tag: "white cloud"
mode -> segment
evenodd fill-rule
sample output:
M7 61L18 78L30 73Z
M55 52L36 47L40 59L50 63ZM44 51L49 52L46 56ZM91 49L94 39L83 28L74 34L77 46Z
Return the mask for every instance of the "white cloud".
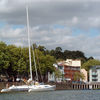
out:
M75 24L79 23L78 22L78 19L75 15L72 19L72 23Z
M0 29L0 37L2 38L9 39L13 38L14 39L19 37L23 34L20 33L23 33L25 29L13 29L12 27L6 26L7 27L2 27L4 28Z
M25 46L23 44L19 42L15 42L14 45L19 46L17 47L22 46L20 47Z
M100 3L98 0L97 2L93 0L83 0L85 1L79 0L27 0L29 3L29 14L31 30L30 29L31 37L31 41L38 44L43 45L50 49L54 49L55 47L60 46L64 49L75 50L81 50L85 52L87 56L93 56L97 58L100 58L100 56L98 55L100 52L100 48L99 50L100 45L99 43L100 37L91 37L87 36L87 33L89 29L94 28L99 30L100 32L100 10L99 12L100 7ZM15 29L11 27L14 25L22 25L26 26L26 10L25 12L26 1L24 0L0 0L0 23L1 21L5 23L5 27L1 28L0 26L0 40L4 41L9 44L13 44L23 46L28 44L27 39L27 37L26 28L17 28ZM81 29L86 33L82 33L82 35L73 36L72 31L73 28ZM58 29L57 26L55 29L54 25L59 25ZM65 27L60 27L60 26L64 26Z

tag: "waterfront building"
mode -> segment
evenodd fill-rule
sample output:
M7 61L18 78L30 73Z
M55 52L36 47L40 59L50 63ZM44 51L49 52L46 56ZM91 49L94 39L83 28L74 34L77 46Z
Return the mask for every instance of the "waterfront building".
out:
M56 69L57 71L58 69L61 75L58 77L55 76L55 73L50 74L50 71L48 74L48 82L57 81L58 82L62 82L64 79L64 67L62 63L62 61L60 62L56 63L58 64L53 64L53 65Z
M76 60L68 59L65 61L61 61L56 64L53 64L53 65L56 69L60 71L61 75L60 77L56 78L56 79L57 82L66 81L64 80L69 81L73 81L74 79L74 75L76 72L80 72L81 62L81 60ZM52 74L49 73L48 76L48 81L54 81L55 74L54 73Z
M64 64L64 74L65 72L64 76L67 82L68 81L74 81L74 77L75 73L78 73L76 72L80 73L81 64L81 60L79 60L75 59L77 60L67 59Z
M100 65L96 66L94 66L90 67L89 74L89 82L100 82Z
M61 76L57 78L58 77L55 78L55 73L50 74L49 72L48 75L48 81L55 81L56 78L57 83L58 82L65 81L75 81L74 78L76 73L80 73L80 72L84 74L84 80L79 79L79 80L76 81L82 81L87 82L87 79L88 75L86 70L85 69L81 69L81 60L77 59L76 60L70 59L65 60L67 61L61 61L56 64L53 64L53 65L56 69L60 71L61 75Z

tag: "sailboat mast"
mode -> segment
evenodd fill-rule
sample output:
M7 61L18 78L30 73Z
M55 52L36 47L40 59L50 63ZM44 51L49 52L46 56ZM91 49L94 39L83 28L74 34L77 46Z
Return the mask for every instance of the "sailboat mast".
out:
M31 61L31 55L30 42L30 37L29 24L29 17L28 10L28 6L26 6L26 10L27 18L27 26L28 38L29 51L29 57L30 69L30 77L32 81L32 67L31 64L32 66Z

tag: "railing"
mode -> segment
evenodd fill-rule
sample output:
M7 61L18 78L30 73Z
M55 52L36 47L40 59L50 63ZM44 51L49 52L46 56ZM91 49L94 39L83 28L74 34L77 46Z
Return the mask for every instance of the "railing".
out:
M98 75L98 74L93 72L92 75Z

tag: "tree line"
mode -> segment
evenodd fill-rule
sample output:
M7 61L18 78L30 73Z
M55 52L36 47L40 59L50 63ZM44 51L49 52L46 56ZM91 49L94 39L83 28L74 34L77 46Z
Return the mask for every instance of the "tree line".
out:
M38 46L38 49L43 52L45 53L43 54L50 54L50 55L55 57L55 59L59 61L60 60L73 59L80 59L82 62L83 63L91 59L95 59L91 56L92 57L86 57L84 53L84 52L77 50L76 51L66 50L63 51L61 47L56 47L56 48L51 50L47 50L44 46Z

